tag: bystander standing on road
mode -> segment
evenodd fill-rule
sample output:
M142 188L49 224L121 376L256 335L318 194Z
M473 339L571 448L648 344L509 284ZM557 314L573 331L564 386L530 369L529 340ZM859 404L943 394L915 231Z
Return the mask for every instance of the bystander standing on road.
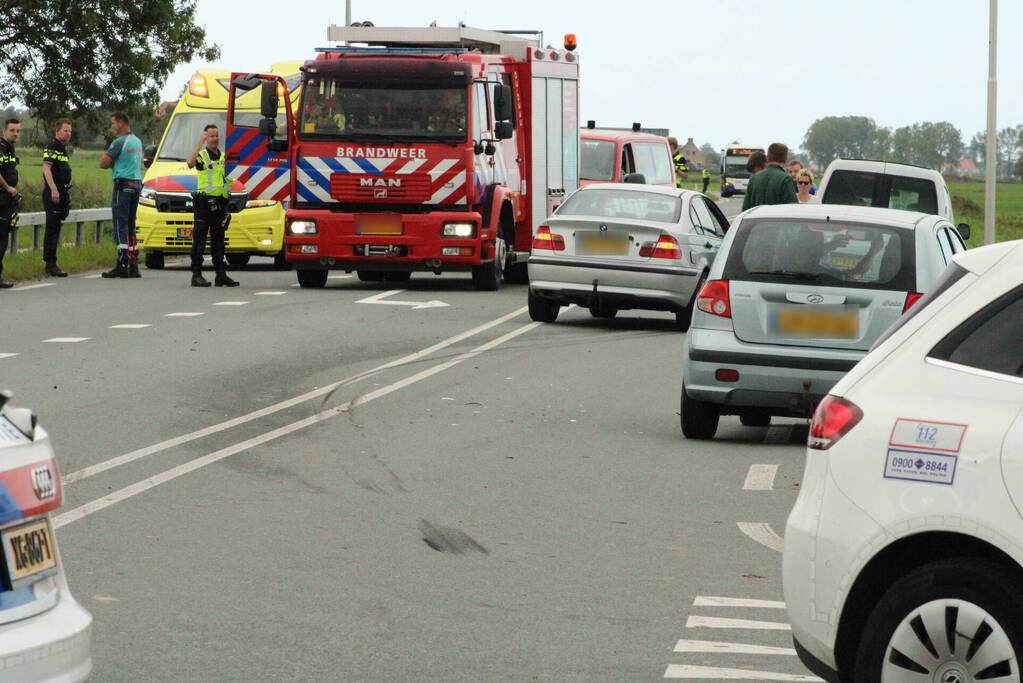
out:
M760 151L755 151L748 157L746 165L746 170L752 176L766 168L767 162L766 154Z
M44 179L42 190L42 201L46 219L44 239L43 259L47 275L55 277L67 277L67 273L57 265L57 250L59 245L62 223L69 215L70 199L69 194L72 183L72 172L66 147L72 136L72 121L63 117L56 122L54 130L54 138L42 149L42 167Z
M791 160L787 166L787 171L794 182L797 180L797 176L800 171L804 169L804 166L800 160ZM817 186L811 183L811 186L809 191L810 195L816 195Z
M2 278L3 264L3 259L8 247L9 236L15 223L21 196L17 190L18 178L17 166L19 162L15 152L15 146L20 136L21 127L19 119L11 118L5 121L0 142L0 289L12 288L12 283Z
M100 160L100 168L112 169L113 189L111 202L115 235L118 247L117 265L112 269L101 274L106 278L141 278L137 263L136 238L136 214L141 187L143 148L141 141L133 134L129 117L122 112L115 112L111 117L111 127L116 137Z
M704 166L701 172L702 182L702 191L705 195L707 192L710 180L710 173L708 167Z
M788 147L782 143L775 142L769 146L767 152L767 165L765 169L750 178L743 204L743 210L762 205L797 203L795 184L784 168L788 160Z
M810 192L810 189L813 185L813 177L810 171L806 169L800 169L797 174L795 179L797 191L797 199L799 203L808 203L813 200L813 196Z
M685 159L678 147L678 140L674 137L669 137L668 140L675 170L676 182L676 187L681 187L683 181L688 180L688 167Z
M213 285L235 287L240 284L226 275L225 254L225 233L231 219L228 207L232 179L225 176L225 156L219 148L219 128L211 124L206 126L195 147L186 160L187 167L197 170L197 190L193 197L193 210L194 214L191 255L192 287L207 287L211 285L202 275L202 269L205 245L208 233L215 276Z

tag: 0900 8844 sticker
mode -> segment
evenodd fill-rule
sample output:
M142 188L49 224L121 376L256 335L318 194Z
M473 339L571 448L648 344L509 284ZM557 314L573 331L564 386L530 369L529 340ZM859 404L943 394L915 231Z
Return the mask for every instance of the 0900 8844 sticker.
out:
M958 457L950 454L912 450L889 448L885 464L884 478L897 479L927 483L950 485L954 483Z

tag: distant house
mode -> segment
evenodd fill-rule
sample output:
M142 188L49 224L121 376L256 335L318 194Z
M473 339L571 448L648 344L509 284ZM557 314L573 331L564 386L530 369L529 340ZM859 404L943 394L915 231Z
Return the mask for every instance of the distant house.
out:
M941 167L941 173L945 174L972 177L981 175L981 171L975 162L970 158L962 158L953 164L946 164Z
M703 154L695 143L693 138L689 137L687 142L680 147L680 151L686 159L689 166L698 169L702 169L706 162L705 158Z

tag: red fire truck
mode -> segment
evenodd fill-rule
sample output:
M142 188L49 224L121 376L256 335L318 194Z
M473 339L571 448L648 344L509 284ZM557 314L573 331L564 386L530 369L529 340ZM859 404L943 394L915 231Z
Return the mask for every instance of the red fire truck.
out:
M495 290L503 280L524 282L533 231L578 184L578 65L574 36L566 36L565 50L545 48L527 32L497 32L464 27L391 28L330 26L327 39L346 43L346 47L324 48L302 67L302 96L293 112L284 80L269 74L233 74L225 149L229 175L244 182L252 199L276 199L287 205L286 258L296 269L301 287L324 287L331 269L355 271L363 281L405 281L414 272L470 271L475 289ZM235 98L261 87L262 118L256 126L250 118L233 116Z

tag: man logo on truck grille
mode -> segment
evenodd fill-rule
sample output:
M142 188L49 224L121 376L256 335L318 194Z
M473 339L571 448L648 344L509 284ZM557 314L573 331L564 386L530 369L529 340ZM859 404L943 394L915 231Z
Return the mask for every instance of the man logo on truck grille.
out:
M32 470L31 474L33 489L38 499L42 501L51 498L55 495L55 484L52 472L48 466L43 466Z
M359 183L360 187L402 187L402 180L398 178L360 178Z

